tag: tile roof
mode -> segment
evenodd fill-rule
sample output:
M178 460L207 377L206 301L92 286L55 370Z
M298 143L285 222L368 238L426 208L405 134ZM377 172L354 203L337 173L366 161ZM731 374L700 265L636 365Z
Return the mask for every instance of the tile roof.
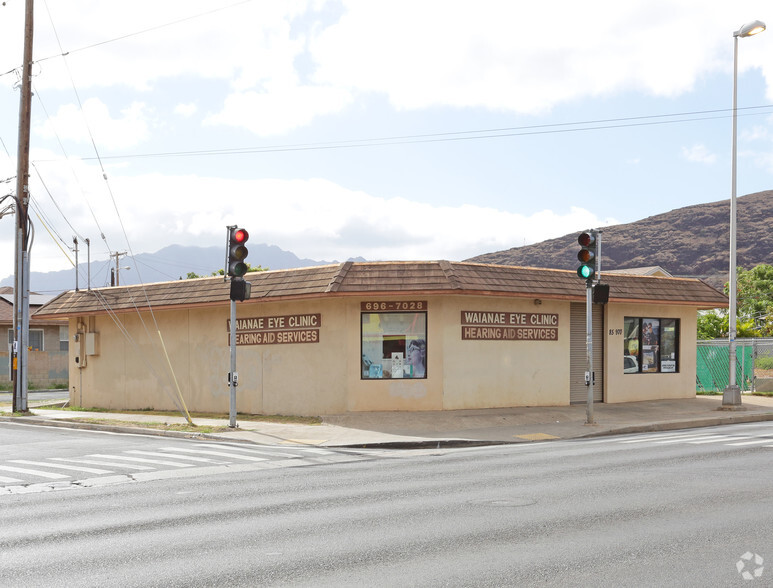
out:
M251 283L251 299L240 304L255 304L262 300L301 299L376 293L384 295L427 294L487 295L580 301L585 301L585 284L573 271L445 261L416 261L412 262L354 262L305 268L249 273L247 277ZM34 316L41 318L130 311L151 306L156 309L221 305L229 302L229 285L221 276L188 280L65 292L39 309ZM679 304L708 308L727 307L727 297L701 280L690 278L672 278L603 273L602 281L610 285L610 302Z

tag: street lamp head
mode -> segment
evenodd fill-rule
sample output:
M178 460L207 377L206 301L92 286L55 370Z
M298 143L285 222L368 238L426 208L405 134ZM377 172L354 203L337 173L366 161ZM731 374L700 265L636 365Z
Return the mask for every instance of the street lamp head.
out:
M734 32L733 35L735 37L747 37L755 35L762 32L766 29L766 25L762 21L756 20L749 23L743 25L739 30Z

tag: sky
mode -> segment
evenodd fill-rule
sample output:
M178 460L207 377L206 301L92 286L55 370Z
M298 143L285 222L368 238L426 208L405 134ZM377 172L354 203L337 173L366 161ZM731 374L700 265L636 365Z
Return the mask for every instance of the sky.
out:
M276 245L303 258L333 261L359 256L371 260L457 260L608 225L631 222L686 206L728 199L731 192L731 138L734 31L753 19L773 24L771 0L614 0L524 2L519 0L179 0L118 2L35 0L30 186L35 239L31 251L32 272L73 268L73 237L91 242L91 260L108 260L111 252L152 253L170 244L225 247L228 224L247 228L251 242ZM738 42L738 196L773 188L773 30ZM0 188L14 194L25 0L5 0L0 7ZM14 220L10 213L0 218L0 278L13 274Z

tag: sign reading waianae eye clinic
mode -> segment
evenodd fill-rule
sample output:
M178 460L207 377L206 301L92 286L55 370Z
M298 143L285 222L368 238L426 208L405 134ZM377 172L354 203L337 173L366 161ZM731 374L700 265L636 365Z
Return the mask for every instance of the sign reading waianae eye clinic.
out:
M307 343L316 343L320 342L319 331L321 324L321 314L311 314L257 317L240 318L236 320L236 345L244 345ZM230 333L230 320L227 320L227 328Z
M558 341L558 314L487 311L461 311L462 335L462 340L505 340L528 341Z

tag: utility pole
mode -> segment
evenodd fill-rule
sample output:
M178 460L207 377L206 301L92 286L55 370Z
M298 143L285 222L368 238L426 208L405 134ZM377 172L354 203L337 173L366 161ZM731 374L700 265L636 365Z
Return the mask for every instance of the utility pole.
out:
M74 235L73 239L75 258L75 291L78 292L79 290L79 286L78 275L79 271L78 258L78 239Z
M120 282L119 273L121 268L119 266L119 257L127 255L126 251L123 252L117 252L109 256L111 257L115 257L115 286L119 286Z
M31 110L31 75L33 40L34 14L33 0L26 0L25 9L25 24L20 106L17 162L15 260L14 313L14 333L12 375L14 389L13 404L13 412L24 412L28 411L27 400L27 366L29 331L29 241L28 227L29 183L29 165Z
M87 246L87 288L90 293L91 290L91 284L90 261L90 239L86 238L85 242Z

